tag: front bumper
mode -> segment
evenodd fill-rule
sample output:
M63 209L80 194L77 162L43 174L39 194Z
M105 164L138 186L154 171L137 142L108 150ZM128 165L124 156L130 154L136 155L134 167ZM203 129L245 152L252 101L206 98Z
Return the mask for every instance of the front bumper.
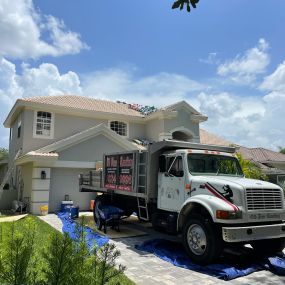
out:
M285 223L280 223L282 224L266 225L258 226L236 227L222 227L222 232L223 240L226 242L244 242L263 239L280 238L285 237Z

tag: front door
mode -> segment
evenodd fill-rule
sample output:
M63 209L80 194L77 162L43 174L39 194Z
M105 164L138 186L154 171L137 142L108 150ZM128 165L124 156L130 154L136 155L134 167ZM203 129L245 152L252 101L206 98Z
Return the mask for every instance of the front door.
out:
M167 172L163 173L160 173L159 186L159 200L158 198L159 205L158 205L160 209L171 211L179 211L184 200L184 192L185 182L182 157L180 156L175 157L167 157L166 162L167 168Z

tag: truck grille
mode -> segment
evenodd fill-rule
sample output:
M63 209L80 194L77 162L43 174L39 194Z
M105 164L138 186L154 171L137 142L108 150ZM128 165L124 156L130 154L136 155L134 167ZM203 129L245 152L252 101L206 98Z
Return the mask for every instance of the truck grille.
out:
M277 209L282 209L282 195L283 193L278 189L246 189L247 208L248 210Z

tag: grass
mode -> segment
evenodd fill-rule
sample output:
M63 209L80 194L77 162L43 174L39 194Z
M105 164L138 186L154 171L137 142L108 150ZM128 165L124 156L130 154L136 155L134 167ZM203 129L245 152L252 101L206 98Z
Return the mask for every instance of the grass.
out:
M38 253L42 251L47 247L48 243L49 236L53 233L58 232L49 225L33 215L29 215L24 218L15 222L14 221L15 229L21 232L31 224L35 225L36 229L35 248L35 252ZM108 284L113 285L117 284L128 285L134 285L134 283L124 275L120 275L115 278ZM0 224L0 234L2 233L3 243L7 239L9 232L10 234L10 229L12 222L4 222ZM4 216L0 216L0 218L2 217ZM41 262L41 260L38 261Z
M38 218L34 216L30 215L28 215L28 216L15 222L14 221L15 228L21 232L24 228L26 228L29 224L34 223L36 228L36 248L42 248L45 244L43 241L52 233L57 231L46 223L42 221ZM3 237L4 241L6 236L6 234L4 233L9 233L12 222L3 222L2 224L1 222Z

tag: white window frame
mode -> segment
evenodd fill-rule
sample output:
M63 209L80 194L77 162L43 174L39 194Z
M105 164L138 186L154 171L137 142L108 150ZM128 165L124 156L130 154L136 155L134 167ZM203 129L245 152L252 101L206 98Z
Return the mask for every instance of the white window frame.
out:
M54 137L54 129L55 113L49 111L41 110L35 110L34 113L33 131L33 138L48 139L53 139ZM50 131L50 135L40 135L36 133L37 123L37 113L39 112L46 112L51 114L51 120Z
M125 124L127 129L126 131L126 135L125 136L118 134L115 130L114 132L122 137L127 138L129 137L129 124L128 122L114 119L115 120L109 120L108 123L109 129L113 131L111 128L111 123L116 121L120 123L124 123Z

